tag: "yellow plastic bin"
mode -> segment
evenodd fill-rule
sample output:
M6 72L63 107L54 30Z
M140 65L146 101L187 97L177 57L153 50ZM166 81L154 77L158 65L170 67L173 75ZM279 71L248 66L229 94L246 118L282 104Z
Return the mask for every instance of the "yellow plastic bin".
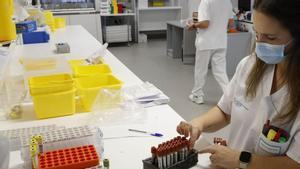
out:
M34 108L35 112L37 118L42 119L56 117L62 116L71 115L75 113L75 88L71 90L62 92L43 94L37 95L33 95L32 98L34 104Z
M57 29L66 27L66 19L64 18L54 18L55 24L55 26Z
M86 111L90 111L97 96L101 89L105 89L103 88L110 89L119 90L121 87L123 83L118 79L114 76L110 74L106 75L100 75L84 77L79 78L75 79L76 83L77 90L80 97L80 100L85 110Z
M110 67L108 66L110 65L104 64L98 64L96 65L88 65L80 66L76 66L74 70L74 76L78 78L79 77L93 76L97 75L106 74L111 74L112 72Z
M14 12L14 1L12 0L1 0L0 3L0 20L1 24L0 29L0 42L3 41L10 41L16 39L16 28L15 24L12 19L12 16Z
M46 10L43 12L46 24L50 27L52 32L54 32L56 29L55 20L53 16L53 13L51 11L47 10Z
M77 66L87 66L88 65L85 60L86 59L79 59L77 60L69 60L68 62L71 67L72 70L74 71ZM97 64L104 64L104 60L102 59L100 59L100 63Z
M71 68L74 72L74 69L78 66L82 66L87 65L84 59L79 59L81 60L69 60L68 62L71 67Z
M46 94L51 93L68 91L73 89L74 87L74 82L70 74L55 74L54 75L42 76L38 76L30 78L29 81L30 93L31 95Z

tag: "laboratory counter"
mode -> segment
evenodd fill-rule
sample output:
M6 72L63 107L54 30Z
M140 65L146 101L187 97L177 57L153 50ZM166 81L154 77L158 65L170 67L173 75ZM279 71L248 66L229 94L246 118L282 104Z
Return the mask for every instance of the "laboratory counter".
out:
M104 158L110 159L110 169L119 169L124 168L129 169L141 169L143 165L142 160L151 156L150 150L151 146L155 146L174 137L178 136L176 129L177 124L184 119L179 115L168 105L162 105L149 108L148 107L144 113L144 119L141 121L133 121L133 123L126 121L113 125L101 125L95 122L93 113L79 113L71 116L67 116L42 120L37 120L34 116L33 110L29 108L21 119L0 121L0 130L46 125L54 124L60 126L64 126L69 127L83 125L90 125L99 126L103 132L104 140ZM15 50L18 55L43 56L51 56L55 55L55 43L62 42L67 42L70 46L71 50L71 54L62 54L68 59L77 59L84 58L91 55L95 51L102 47L102 44L100 43L81 26L67 26L66 28L60 29L51 35L51 39L49 43L18 46L17 45ZM112 67L112 72L120 79L123 81L125 86L130 86L143 83L140 79L123 64L110 52L106 49L104 57L104 61ZM10 153L10 168L13 169L22 168L22 162L19 151L15 151ZM197 166L193 167L193 169L199 169L210 168L209 154L198 155L199 162ZM129 128L152 131L157 131L163 134L163 137L155 137L137 133L133 133L127 132Z

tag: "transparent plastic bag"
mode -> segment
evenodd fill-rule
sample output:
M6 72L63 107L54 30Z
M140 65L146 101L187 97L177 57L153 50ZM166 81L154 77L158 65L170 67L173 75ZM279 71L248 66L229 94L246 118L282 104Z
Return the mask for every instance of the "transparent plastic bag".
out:
M134 98L126 93L122 90L101 89L94 103L91 115L90 124L98 124L106 126L120 125L131 124L144 124L147 119L147 113L143 106L137 103Z
M4 112L4 116L1 117L16 119L14 118L20 118L22 113L21 106L26 97L27 91L25 87L24 76L24 72L22 67L19 61L18 54L15 49L16 48L15 44L12 44L8 49L7 57L9 57L5 64L3 65L3 69L1 73L1 86L0 84L1 89L0 96L1 97L2 111Z

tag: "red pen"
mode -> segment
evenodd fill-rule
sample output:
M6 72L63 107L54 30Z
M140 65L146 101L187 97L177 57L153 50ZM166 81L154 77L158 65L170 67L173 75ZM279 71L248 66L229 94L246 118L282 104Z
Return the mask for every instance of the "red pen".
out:
M279 129L276 134L273 140L271 141L279 142L279 139L283 133L283 130L281 129Z

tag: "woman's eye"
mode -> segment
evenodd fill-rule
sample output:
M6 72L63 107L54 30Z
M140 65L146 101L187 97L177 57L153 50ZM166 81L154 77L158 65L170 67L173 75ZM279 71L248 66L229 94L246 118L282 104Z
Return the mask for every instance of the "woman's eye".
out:
M266 36L268 40L276 40L277 38L278 37L270 36Z

